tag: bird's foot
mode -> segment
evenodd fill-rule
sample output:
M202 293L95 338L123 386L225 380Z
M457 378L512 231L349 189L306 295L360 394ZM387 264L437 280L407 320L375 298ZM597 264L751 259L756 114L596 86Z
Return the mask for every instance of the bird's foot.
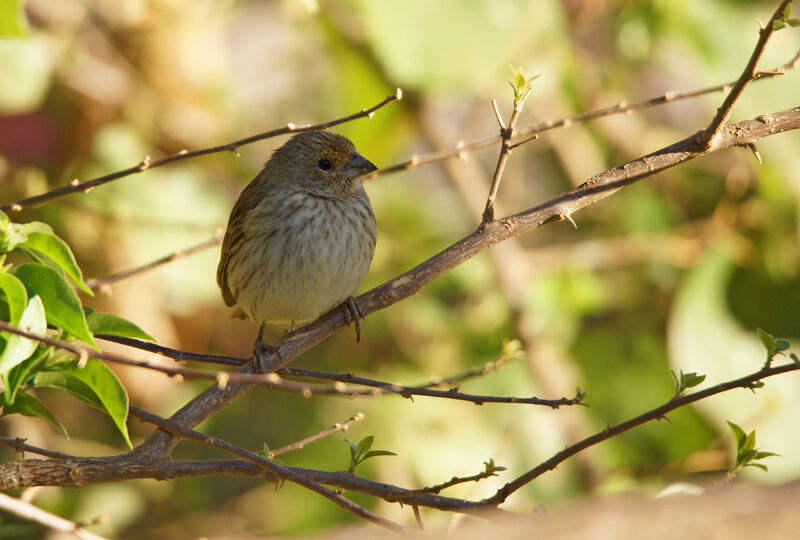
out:
M356 339L357 343L360 342L361 328L360 320L365 319L365 315L357 301L353 296L349 296L341 305L344 312L347 324L355 323Z
M277 364L283 359L278 348L264 341L262 336L263 330L261 330L254 344L253 361L256 372L264 374L275 371Z

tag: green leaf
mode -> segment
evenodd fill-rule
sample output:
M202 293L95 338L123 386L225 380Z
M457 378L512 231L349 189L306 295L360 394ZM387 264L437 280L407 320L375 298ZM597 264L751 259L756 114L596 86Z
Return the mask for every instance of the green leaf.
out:
M773 348L774 355L789 349L790 347L789 342L783 339L777 339Z
M790 355L789 355L792 361L796 364L800 364L800 358L794 353L790 353Z
M774 337L760 328L757 328L757 333L759 338L767 351L769 352L773 349L775 342Z
M33 377L52 354L55 349L52 347L39 347L36 353L13 368L6 374L1 375L4 385L4 392L5 402L10 404L14 402L16 395L21 386Z
M63 329L99 350L89 330L81 303L75 291L57 271L38 263L27 263L16 268L11 271L23 282L31 296L35 294L40 296L44 305L47 321L54 326Z
M744 465L746 467L752 467L760 469L767 473L768 468L765 464L749 462Z
M40 417L56 426L64 435L68 440L69 436L64 427L39 399L27 393L23 393L18 395L13 405L4 405L1 417L11 414L21 414L25 416Z
M396 456L397 454L393 452L389 451L381 450L376 450L374 451L370 451L365 454L362 460L363 461L370 458L378 456Z
M128 395L114 372L101 361L95 358L89 358L84 367L71 366L59 371L37 373L34 382L35 386L53 387L65 390L80 400L106 413L110 416L130 448L132 448L126 424L129 405Z
M93 297L93 291L87 286L83 280L82 273L68 245L52 232L48 233L35 230L27 234L27 239L18 246L24 247L48 258L60 268L85 292Z
M26 239L25 234L21 233L18 226L8 220L4 213L3 217L6 219L0 220L0 254L8 253L14 249L15 249L18 244Z
M0 38L15 38L26 37L29 32L28 24L24 12L24 0L0 0Z
M3 319L11 324L17 325L28 302L27 292L21 281L13 275L6 273L0 273L0 303L4 303L7 310L7 318Z
M38 347L38 342L18 335L5 332L1 337L5 341L5 345L0 356L0 373L4 378L10 370L31 356ZM44 308L40 296L33 296L21 316L18 325L21 329L34 334L44 335L47 328Z
M116 336L137 338L155 342L156 340L135 324L125 319L112 314L95 312L92 310L86 317L89 329L94 334L104 334Z
M740 450L749 451L753 450L755 447L755 429L747 435L743 444L740 448Z
M370 435L365 437L358 443L357 452L360 456L361 455L368 451L371 447L374 441L374 436Z
M734 423L730 421L726 421L733 434L737 444L737 449L742 447L746 439L746 435L744 431L741 427Z

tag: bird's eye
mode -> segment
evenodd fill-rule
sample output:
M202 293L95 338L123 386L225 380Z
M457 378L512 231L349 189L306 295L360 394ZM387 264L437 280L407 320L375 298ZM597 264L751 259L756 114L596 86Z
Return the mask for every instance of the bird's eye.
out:
M331 169L333 165L332 164L330 160L326 159L321 159L318 163L318 167L322 170L327 171Z

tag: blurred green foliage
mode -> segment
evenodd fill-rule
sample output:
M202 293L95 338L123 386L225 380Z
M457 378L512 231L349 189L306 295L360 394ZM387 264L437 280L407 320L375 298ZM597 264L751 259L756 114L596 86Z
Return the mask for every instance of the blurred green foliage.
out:
M559 1L486 0L382 2L378 0L186 2L159 0L117 3L29 0L22 18L21 2L0 2L0 198L5 202L136 164L144 158L217 144L293 122L323 121L370 106L402 86L407 98L364 119L339 127L371 161L384 167L414 154L496 134L497 126L487 101L496 98L502 112L510 110L509 63L540 76L518 125L736 79L756 42L758 24L774 11L776 2L719 0ZM410 385L497 361L506 338L521 337L528 355L483 378L461 384L470 393L559 397L582 387L591 406L553 411L522 406L472 404L422 398L347 399L253 390L199 428L252 450L289 444L362 411L367 416L346 434L354 442L372 436L399 457L366 460L357 473L412 488L479 473L489 458L509 469L492 478L447 490L446 495L481 498L574 440L666 401L676 392L670 369L707 375L701 387L757 370L764 356L754 328L795 341L800 334L799 133L792 132L760 141L763 167L745 150L727 151L663 172L574 216L580 228L555 224L517 240L514 258L481 254L407 300L368 317L361 345L348 329L298 358L294 366L356 373ZM225 224L233 200L282 138L126 177L83 195L64 197L11 217L16 222L45 221L68 243L86 277L102 277L206 240ZM772 379L760 391L727 393L620 436L543 476L508 502L516 510L584 494L622 489L642 490L678 479L719 478L736 457L726 419L758 431L759 445L779 454L759 481L782 482L800 476L797 376ZM131 538L179 538L248 532L307 534L353 520L340 508L295 486L274 487L249 478L192 478L168 482L140 481L70 490L44 488L35 502L74 521L108 516L97 532ZM706 125L722 98L714 94L551 132L513 152L500 190L498 216L538 204L596 173L684 137ZM377 285L431 256L473 229L479 221L458 178L476 178L479 201L488 189L498 149L489 147L446 169L438 164L408 170L367 184L381 230L375 260L362 289ZM219 250L210 250L111 286L83 303L135 322L163 344L200 352L247 356L256 331L250 323L229 319L213 280ZM116 427L59 394L40 396L70 433L70 441L42 421L6 417L0 423L2 434L73 454L100 455L123 450ZM114 367L134 403L167 416L205 386ZM795 106L800 69L750 86L733 111L734 121ZM280 457L287 464L346 471L351 460L342 433ZM788 62L800 46L800 34L788 26L776 33L761 61L765 70ZM354 499L391 517L412 522L411 511L356 495ZM213 450L182 442L177 458L220 457ZM2 515L2 528L33 538L38 530ZM450 515L422 512L427 526L445 525ZM148 426L129 424L133 444L148 435ZM513 274L513 290L496 276L503 268Z

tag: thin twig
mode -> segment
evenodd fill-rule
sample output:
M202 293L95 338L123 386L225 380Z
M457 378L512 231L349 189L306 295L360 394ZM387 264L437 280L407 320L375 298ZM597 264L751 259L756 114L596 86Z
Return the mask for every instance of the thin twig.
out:
M71 455L38 447L26 443L24 438L11 438L3 436L0 436L0 444L13 449L24 456L24 452L28 452L57 459L79 459L75 456Z
M397 500L402 501L410 497L423 494L437 494L448 488L459 484L471 482L477 482L483 479L489 478L497 475L496 473L484 472L465 477L454 477L447 481L433 486L404 491L396 494Z
M270 451L269 454L270 459L287 452L303 448L305 445L335 433L348 430L349 426L365 418L363 413L358 413L342 423L337 423L330 427L315 434L296 442Z
M106 540L106 538L87 531L77 524L61 517L46 511L32 504L8 495L0 493L0 509L24 519L38 523L52 530L70 534L82 540Z
M156 268L163 265L210 248L219 245L222 239L223 231L218 230L212 238L201 243L172 253L140 266L117 272L105 277L85 280L86 285L93 290L101 289L113 283Z
M511 141L518 118L521 113L525 101L530 89L522 95L516 96L513 102L513 110L507 125L504 122L498 109L496 100L492 99L492 106L500 129L501 147L489 192L482 217L481 229L488 223L494 220L494 204L504 170L505 165L513 150Z
M231 372L227 371L210 372L191 368L166 366L154 364L146 360L132 359L116 354L100 351L74 343L67 342L47 336L37 335L0 320L0 329L31 339L69 351L83 358L96 358L110 362L157 371L173 377L214 380L220 388L224 388L229 384L256 384L299 393L309 399L313 394L351 396L359 394L343 386L332 386L298 383L284 379L277 373L253 373L238 371ZM421 388L414 388L357 377L342 376L348 382L373 387L408 398L414 395L443 398L470 402L480 405L488 403L524 404L541 405L556 409L560 407L580 404L582 399L580 393L573 398L545 399L534 397L504 397L485 395L464 394L455 389L444 391ZM379 395L374 392L365 395Z
M757 65L766 45L774 30L774 22L782 18L787 7L793 0L782 0L778 7L766 25L762 25L759 34L759 38L749 60L740 77L733 86L707 128L700 133L699 141L705 148L709 148L722 127L728 120L734 105L741 95L747 84L757 77ZM770 75L782 73L777 70L768 74Z
M494 495L481 502L491 506L502 504L511 494L546 472L554 469L568 458L592 446L647 422L666 418L667 413L691 403L736 388L747 388L754 382L779 374L800 370L800 364L795 363L778 366L763 368L759 371L734 380L718 384L694 393L674 398L660 406L629 420L607 428L572 445L557 453L536 467L519 476L499 489Z
M216 364L234 366L244 366L250 359L188 352L168 347L155 343L134 338L101 334L95 334L94 337L104 340L151 352L160 354L179 362L184 361L193 361Z
M402 91L398 88L395 93L389 96L373 107L330 121L314 124L297 125L290 123L286 126L217 146L191 151L184 150L175 154L154 160L147 156L138 164L129 168L83 182L74 180L67 185L41 194L1 205L0 210L5 211L18 211L41 202L77 192L86 192L98 186L117 179L181 160L226 151L234 151L244 145L265 139L285 134L307 131L325 129L360 118L366 117L371 118L375 111L395 101L402 99Z
M398 394L406 398L414 396L425 396L467 401L480 405L488 403L524 404L541 405L556 409L562 406L578 405L582 403L582 398L580 392L574 398L545 399L534 397L510 397L468 394L462 393L456 388L448 390L438 390L432 389L427 386L405 386L371 379L350 374L340 374L324 372L315 372L308 370L297 370L289 368L283 368L278 372L288 376L311 377L376 388L380 392L388 392ZM318 389L314 393L329 393L365 395L375 395L375 391L365 394L349 391L345 388L339 388L335 386Z
M148 412L130 404L130 412L137 417L179 437L196 441L241 458L268 471L276 476L297 484L319 494L359 517L396 532L406 532L405 527L382 517L366 509L318 483L313 481L290 469L276 464L257 454L231 444L224 440L203 434Z

